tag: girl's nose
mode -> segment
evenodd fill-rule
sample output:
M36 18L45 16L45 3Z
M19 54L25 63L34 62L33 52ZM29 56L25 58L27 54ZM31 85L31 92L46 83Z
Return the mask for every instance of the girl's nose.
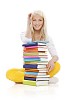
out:
M39 23L37 20L36 24L38 25Z

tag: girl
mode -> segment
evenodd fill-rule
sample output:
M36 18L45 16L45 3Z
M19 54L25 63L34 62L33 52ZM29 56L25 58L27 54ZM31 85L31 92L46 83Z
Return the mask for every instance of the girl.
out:
M43 13L44 12L39 11L35 11L35 12L29 14L28 16L27 31L25 35L25 38L21 37L22 41L23 42L28 43L26 42L37 41L48 41L47 44L48 50L51 55L51 58L47 65L48 73L50 76L51 77L53 77L60 69L60 64L56 61L58 61L58 56L55 48L53 43L51 39L47 34L46 27L46 19ZM11 69L7 71L6 76L7 78L15 82L22 83L24 78L24 71L25 69L24 68L18 69L14 68L16 69Z

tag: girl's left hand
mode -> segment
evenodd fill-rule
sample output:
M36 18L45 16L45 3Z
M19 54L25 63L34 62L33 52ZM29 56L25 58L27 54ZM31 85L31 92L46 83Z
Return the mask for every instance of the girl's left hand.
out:
M51 72L49 71L53 70L54 66L54 61L52 60L50 60L47 65L48 72Z

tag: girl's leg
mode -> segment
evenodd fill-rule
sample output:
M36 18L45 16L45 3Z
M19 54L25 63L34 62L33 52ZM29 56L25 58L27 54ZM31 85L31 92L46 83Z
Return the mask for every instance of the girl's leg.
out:
M24 77L24 73L25 69L24 68L20 69L14 68L9 70L8 70L6 74L6 77L10 80L16 82L20 82L18 83L23 82Z
M25 69L24 68L20 69L13 68L15 69L11 69L7 71L6 76L9 80L16 82L23 82L24 78L24 73ZM57 62L56 61L54 68L51 72L47 73L51 76L49 77L53 77L60 69L60 64Z
M55 65L53 70L48 73L50 76L51 77L53 77L57 72L58 74L58 72L60 69L60 64L57 62L55 62Z

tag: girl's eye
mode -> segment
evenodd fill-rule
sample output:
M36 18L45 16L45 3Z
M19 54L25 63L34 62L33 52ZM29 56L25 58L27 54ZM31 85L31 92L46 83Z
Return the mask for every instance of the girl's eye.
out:
M42 21L40 18L39 21Z
M37 21L35 19L32 21Z

